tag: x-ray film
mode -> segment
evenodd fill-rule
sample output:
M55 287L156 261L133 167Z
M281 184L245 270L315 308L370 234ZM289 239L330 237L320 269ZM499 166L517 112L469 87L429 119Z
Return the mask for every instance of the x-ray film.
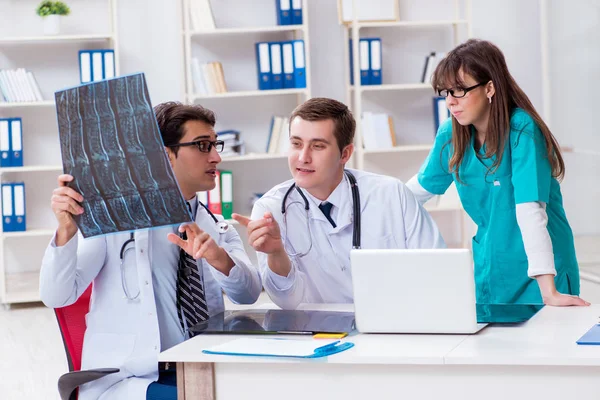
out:
M64 174L71 174L75 178L69 185L83 196L84 214L75 216L75 221L85 238L103 234L176 224L192 221L168 160L149 97L144 75L136 74L83 85L55 93Z

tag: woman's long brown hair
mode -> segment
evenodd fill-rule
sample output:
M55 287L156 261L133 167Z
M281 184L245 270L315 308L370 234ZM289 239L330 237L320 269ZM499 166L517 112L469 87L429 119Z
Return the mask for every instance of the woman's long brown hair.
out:
M510 134L510 112L516 108L520 108L527 112L534 120L544 136L547 153L552 169L552 176L562 180L565 168L559 145L557 141L532 104L528 97L518 85L508 70L504 56L500 49L491 42L477 39L471 39L453 49L437 66L432 77L432 87L437 91L442 89L467 87L459 74L459 70L473 77L477 83L493 81L495 93L492 99L491 109L485 141L486 145L486 158L497 157L488 172L492 173L496 171L502 161L504 145ZM470 142L470 126L463 126L452 116L452 143L454 151L449 161L449 170L454 173L459 181L458 171Z

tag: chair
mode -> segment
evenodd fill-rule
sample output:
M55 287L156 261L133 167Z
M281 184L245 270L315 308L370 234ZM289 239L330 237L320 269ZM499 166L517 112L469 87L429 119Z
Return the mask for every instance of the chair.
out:
M70 372L62 375L58 381L58 387L60 396L62 400L77 400L78 394L78 387L85 383L93 381L107 375L119 372L119 368L103 368L81 371L81 360L84 335L86 328L85 317L89 310L89 306L92 289L92 285L90 285L77 301L71 305L64 307L54 309L61 333L67 357Z

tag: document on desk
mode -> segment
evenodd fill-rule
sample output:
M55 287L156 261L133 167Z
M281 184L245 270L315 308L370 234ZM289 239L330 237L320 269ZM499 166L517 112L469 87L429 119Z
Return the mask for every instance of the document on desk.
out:
M176 224L192 220L168 160L150 100L144 74L135 74L82 85L55 93L63 168L64 173L72 175L75 179L68 184L83 196L83 214L74 216L77 225L84 237Z
M323 340L304 340L277 338L270 339L242 338L208 348L203 349L203 353L221 355L245 356L281 357L304 358L317 358L332 355L348 349L354 346L354 343L336 340L325 341Z
M600 345L600 324L596 324L585 333L576 343L580 345Z

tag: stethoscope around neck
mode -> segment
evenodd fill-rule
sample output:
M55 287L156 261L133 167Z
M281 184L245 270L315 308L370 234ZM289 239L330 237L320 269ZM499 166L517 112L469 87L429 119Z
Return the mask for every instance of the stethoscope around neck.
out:
M361 249L361 227L360 204L360 196L356 179L350 171L344 170L345 175L350 183L353 205L353 230L352 249ZM308 254L312 248L312 236L310 226L309 204L308 200L300 188L294 183L290 187L285 194L282 201L281 208L285 230L286 240L287 242L287 222L286 207L287 199L295 188L303 200L304 206L306 213L306 220L308 235L310 242L308 249L303 252L290 252L284 242L284 246L289 256L296 257L302 257Z
M126 283L125 274L124 263L124 259L127 251L131 250L135 248L135 243L134 232L130 232L130 238L124 242L120 250L120 255L119 253L120 260L121 282L123 291L127 299L131 301L136 300L140 294L140 289L135 295L131 295L131 294ZM213 213L202 202L198 201L198 202L209 214L217 225L218 233L223 234L229 230L229 224L224 221L219 221ZM128 245L133 244L132 247Z

